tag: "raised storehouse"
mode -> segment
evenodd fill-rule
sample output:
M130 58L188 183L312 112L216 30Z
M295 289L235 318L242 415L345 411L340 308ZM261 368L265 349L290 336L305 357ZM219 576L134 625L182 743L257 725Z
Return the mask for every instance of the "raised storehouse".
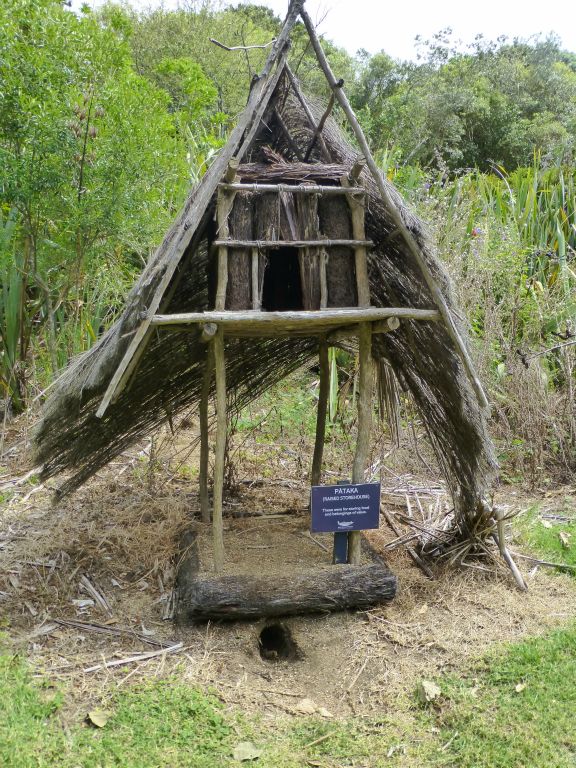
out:
M392 404L396 385L412 394L451 490L456 510L454 536L465 538L481 517L490 514L484 498L496 464L486 429L486 398L474 372L449 284L423 223L409 211L400 196L376 166L342 88L330 70L302 1L294 0L261 75L253 81L246 107L223 149L195 189L127 299L124 314L90 351L73 363L52 388L35 435L36 454L45 478L68 472L60 491L68 494L145 433L198 403L202 430L201 496L204 519L209 517L207 489L208 425L207 402L215 391L218 417L213 508L216 560L221 558L218 528L221 506L227 395L240 408L306 362L320 360L322 379L312 480L318 483L322 463L328 347L350 337L358 341L360 360L359 436L352 476L354 483L362 481L368 455L374 372L376 368L382 399ZM328 106L306 98L287 62L291 29L301 15L333 94ZM352 147L329 113L336 102L347 117L359 147Z

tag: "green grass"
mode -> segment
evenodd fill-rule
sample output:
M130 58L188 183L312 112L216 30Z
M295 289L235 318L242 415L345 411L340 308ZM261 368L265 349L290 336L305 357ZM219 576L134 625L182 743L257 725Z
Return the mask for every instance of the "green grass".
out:
M576 512L573 499L567 498L564 503L551 513L572 519L568 522L551 519L541 518L539 505L534 505L520 518L515 526L523 545L527 546L536 556L547 561L576 566ZM560 533L567 534L567 547L562 541ZM576 571L571 573L576 577Z
M267 721L252 713L225 714L218 699L174 680L155 681L114 692L102 706L109 714L108 722L100 730L77 721L65 728L61 717L63 695L49 685L33 680L23 659L7 653L0 657L0 765L10 768L42 768L56 765L62 768L225 768L240 764L231 758L235 744L249 739L261 750L261 757L252 764L260 768L300 768L316 764L326 768L442 767L447 768L573 768L576 764L576 626L569 627L501 649L478 662L463 676L440 679L441 699L423 707L415 695L395 712L384 712L378 717L343 720L298 717Z
M452 680L441 684L448 701L446 710L437 716L442 729L440 736L447 743L456 734L445 753L445 759L430 764L474 768L573 768L576 764L576 626L572 626L509 647L504 654L488 658L472 672L468 680Z
M231 727L227 724L217 700L174 680L156 681L114 694L105 705L110 717L105 726L99 729L78 722L65 730L59 716L62 696L50 688L34 684L25 665L18 657L3 654L0 658L0 765L10 768L43 768L47 766L58 766L62 768L106 768L114 766L141 768L173 767L206 768L229 765L232 748Z

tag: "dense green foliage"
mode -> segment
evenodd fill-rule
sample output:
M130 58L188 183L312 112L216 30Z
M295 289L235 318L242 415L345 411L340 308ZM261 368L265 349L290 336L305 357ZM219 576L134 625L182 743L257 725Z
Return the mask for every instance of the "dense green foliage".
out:
M210 42L212 37L226 45L267 45L278 31L281 21L263 6L222 7L208 0L194 3L185 10L136 12L127 5L109 4L97 11L70 12L60 0L5 0L0 7L0 385L7 407L20 411L72 356L89 347L120 310L130 284L148 258L192 184L200 178L244 104L251 77L260 69L268 49L228 51ZM551 465L572 469L575 463L574 346L544 351L571 339L576 308L573 263L576 242L574 149L576 138L576 55L561 50L556 39L488 43L480 38L462 52L444 31L431 41L421 44L417 63L396 62L385 54L352 56L325 41L335 73L343 78L381 164L435 229L443 258L449 263L459 297L471 320L477 359L495 405L495 426L508 472L532 470L534 477ZM294 29L291 63L309 92L326 96L327 86L314 60L303 25Z
M451 170L477 168L488 171L495 165L502 165L511 170L518 166L531 164L534 151L540 151L548 164L568 163L573 160L576 143L576 56L562 51L554 38L527 43L502 39L495 43L488 43L480 37L464 53L453 47L448 29L428 43L418 64L395 62L383 52L375 56L364 58L355 95L355 105L362 113L375 149L393 151L399 161L446 168Z

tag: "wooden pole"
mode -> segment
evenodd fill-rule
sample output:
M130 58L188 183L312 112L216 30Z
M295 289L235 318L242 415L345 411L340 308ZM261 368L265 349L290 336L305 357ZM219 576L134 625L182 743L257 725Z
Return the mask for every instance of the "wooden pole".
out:
M330 376L328 346L324 339L319 346L319 361L320 373L319 396L317 409L316 430L315 442L311 474L311 485L320 485L323 458L329 391Z
M206 351L206 357L203 378L200 405L200 457L199 480L199 494L200 500L201 518L204 523L210 523L211 515L208 490L209 450L209 440L208 407L214 361L212 344L210 344Z
M371 302L367 261L367 253L366 248L362 243L365 239L365 216L364 195L360 196L349 194L347 198L351 213L352 229L352 236L358 244L354 247L355 259L355 268L357 285L358 305L361 307L369 307ZM340 182L344 188L349 187L349 182L347 178L343 177Z
M436 321L441 318L435 309L420 309L397 307L371 307L367 308L330 308L320 311L292 310L283 312L279 311L259 312L244 310L213 311L156 315L152 319L152 326L184 325L197 323L202 325L214 323L228 328L240 325L263 329L268 327L289 328L311 328L325 325L334 327L386 320L391 317L427 321Z
M319 248L338 247L344 246L351 247L363 246L365 248L375 245L371 240L340 239L294 240L238 240L222 238L214 241L212 245L219 248L231 248L244 249L248 248L269 249L279 249L285 247L306 249L315 247Z
M213 534L214 565L216 572L222 572L224 563L223 526L222 515L225 455L227 431L227 414L224 339L223 330L220 326L212 344L214 357L216 384L216 415L217 419L213 492L213 512L212 516Z
M393 222L398 229L418 265L434 301L444 321L447 331L459 354L482 407L488 408L489 404L466 347L460 335L440 289L433 276L429 266L416 240L404 222L400 212L396 207L390 195L383 178L370 151L366 138L342 87L338 87L338 81L334 75L323 51L312 21L303 7L300 13L307 30L318 61L338 101L346 115L385 205Z
M259 193L266 193L285 192L291 194L309 195L320 194L327 196L342 196L350 192L356 194L365 194L365 188L353 185L349 190L334 186L330 186L319 184L301 184L293 185L281 183L243 182L227 183L224 182L218 185L220 190L231 192L238 192L243 191Z
M352 483L361 483L365 481L364 474L369 460L372 417L373 384L374 380L372 354L371 350L372 342L372 332L370 323L361 323L358 333L359 345L359 376L357 440L353 466ZM360 561L361 551L361 531L354 531L349 533L349 563L358 565Z
M251 282L252 304L252 310L260 310L261 306L259 284L259 252L257 248L253 248L251 251Z

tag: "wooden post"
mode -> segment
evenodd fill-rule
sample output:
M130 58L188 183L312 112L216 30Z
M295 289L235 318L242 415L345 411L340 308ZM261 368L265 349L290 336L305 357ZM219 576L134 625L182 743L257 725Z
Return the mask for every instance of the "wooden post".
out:
M362 155L358 155L352 167L348 177L350 184L355 185L358 183L362 172L366 164L366 158Z
M224 564L223 528L222 513L225 455L227 431L227 416L224 338L223 329L220 325L212 343L214 358L216 385L216 415L217 419L213 492L213 512L212 516L213 536L214 564L216 572L221 572Z
M215 310L225 310L228 279L228 249L226 245L219 244L218 251L217 290L216 289L215 306ZM227 240L229 237L229 216L233 205L235 194L234 192L226 192L219 186L217 201L217 212L218 236L220 240ZM232 183L236 175L239 163L234 157L229 162L224 178L225 183Z
M359 341L359 361L360 367L359 376L357 441L354 459L352 478L352 483L361 483L365 481L364 474L369 460L372 417L373 383L372 337L371 323L362 323L359 327L358 335ZM354 531L349 533L349 563L358 565L360 561L361 549L361 531Z
M319 361L320 373L319 396L317 409L316 430L315 442L311 474L311 485L319 485L321 476L328 404L330 376L329 364L328 347L326 342L322 340L319 346Z
M251 252L251 281L252 303L252 310L261 310L259 279L259 253L257 248L253 248Z
M351 211L352 229L352 239L358 243L354 246L355 260L355 267L357 286L358 306L363 307L369 307L371 302L367 262L367 250L364 244L365 238L365 211L364 196L348 194L347 199ZM347 177L342 177L341 182L342 187L349 187L350 183ZM357 172L357 167L355 164L353 171Z
M202 387L200 405L200 458L199 481L199 492L201 515L202 522L209 523L211 518L208 489L209 451L208 406L214 361L212 343L207 348Z
M326 250L322 249L320 252L320 303L321 309L326 309L328 302L328 285L327 276L328 254Z

